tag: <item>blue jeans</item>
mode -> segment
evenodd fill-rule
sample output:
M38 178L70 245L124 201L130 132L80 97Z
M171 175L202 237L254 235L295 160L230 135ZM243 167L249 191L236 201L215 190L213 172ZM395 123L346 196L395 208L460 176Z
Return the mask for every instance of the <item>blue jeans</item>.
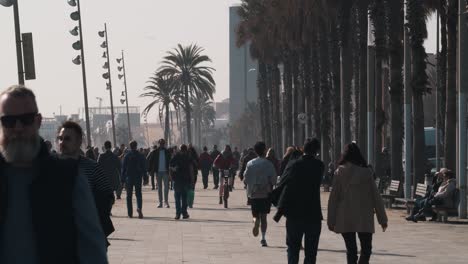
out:
M174 191L175 202L176 210L176 215L180 216L181 215L185 215L189 214L187 212L188 203L187 205L187 196L188 188L183 188L176 185L178 184L174 183L175 184Z
M137 202L137 207L138 209L142 209L142 186L141 177L139 180L131 181L127 181L126 186L127 196L126 201L127 199L127 206L128 216L133 216L133 205L132 200L133 192L133 188L135 188L135 194Z
M305 255L304 264L315 264L321 231L321 221L311 221L307 219L303 219L299 218L296 219L292 218L287 218L286 223L287 236L286 240L288 248L287 250L288 256L288 264L297 264L299 261L299 256L303 235L305 240L304 251Z
M167 203L168 203L169 183L168 173L166 172L158 172L157 175L158 193L159 203L162 204L163 202L163 187L164 189L164 202Z

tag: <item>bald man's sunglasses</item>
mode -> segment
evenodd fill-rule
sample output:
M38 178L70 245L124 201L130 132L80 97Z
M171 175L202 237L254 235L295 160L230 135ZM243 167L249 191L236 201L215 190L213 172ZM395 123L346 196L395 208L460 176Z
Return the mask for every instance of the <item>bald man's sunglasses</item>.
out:
M17 115L5 115L0 117L0 120L3 127L8 128L13 128L15 127L17 122L19 121L23 126L30 126L34 123L35 117L39 114L37 113L25 113L27 114Z

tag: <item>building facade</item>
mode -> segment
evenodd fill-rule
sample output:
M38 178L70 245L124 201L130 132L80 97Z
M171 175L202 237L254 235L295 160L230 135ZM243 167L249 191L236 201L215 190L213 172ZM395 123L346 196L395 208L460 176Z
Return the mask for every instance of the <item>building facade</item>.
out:
M229 93L230 97L229 104L229 122L231 123L237 120L242 114L248 103L257 101L258 94L256 85L257 75L257 62L250 57L249 45L244 45L240 47L237 47L236 42L236 34L238 26L241 20L238 14L239 6L231 6L229 9L229 50L230 54L229 61Z

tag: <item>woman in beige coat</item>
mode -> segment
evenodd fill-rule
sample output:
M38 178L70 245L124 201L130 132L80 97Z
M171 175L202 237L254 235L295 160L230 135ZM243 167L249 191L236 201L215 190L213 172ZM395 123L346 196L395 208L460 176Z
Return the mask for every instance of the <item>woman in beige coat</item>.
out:
M339 166L335 172L332 191L329 198L327 223L330 231L342 234L344 239L347 251L347 263L364 263L368 263L372 252L372 236L375 231L374 224L374 212L376 213L378 221L385 233L387 226L387 218L384 207L383 202L374 182L372 170L369 168L358 147L354 142L345 146L345 150L338 164ZM358 262L356 238L356 232L358 236L361 244L361 254Z

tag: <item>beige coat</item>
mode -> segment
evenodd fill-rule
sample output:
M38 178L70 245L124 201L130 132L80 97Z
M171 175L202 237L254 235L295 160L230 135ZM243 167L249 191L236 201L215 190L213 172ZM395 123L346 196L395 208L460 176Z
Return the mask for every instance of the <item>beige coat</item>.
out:
M355 164L347 163L339 166L335 172L332 191L330 195L328 206L328 215L327 222L329 227L334 227L333 231L337 233L356 232L364 232L375 233L374 220L374 212L376 213L379 224L387 224L387 218L382 199L377 189L370 169L354 165Z

